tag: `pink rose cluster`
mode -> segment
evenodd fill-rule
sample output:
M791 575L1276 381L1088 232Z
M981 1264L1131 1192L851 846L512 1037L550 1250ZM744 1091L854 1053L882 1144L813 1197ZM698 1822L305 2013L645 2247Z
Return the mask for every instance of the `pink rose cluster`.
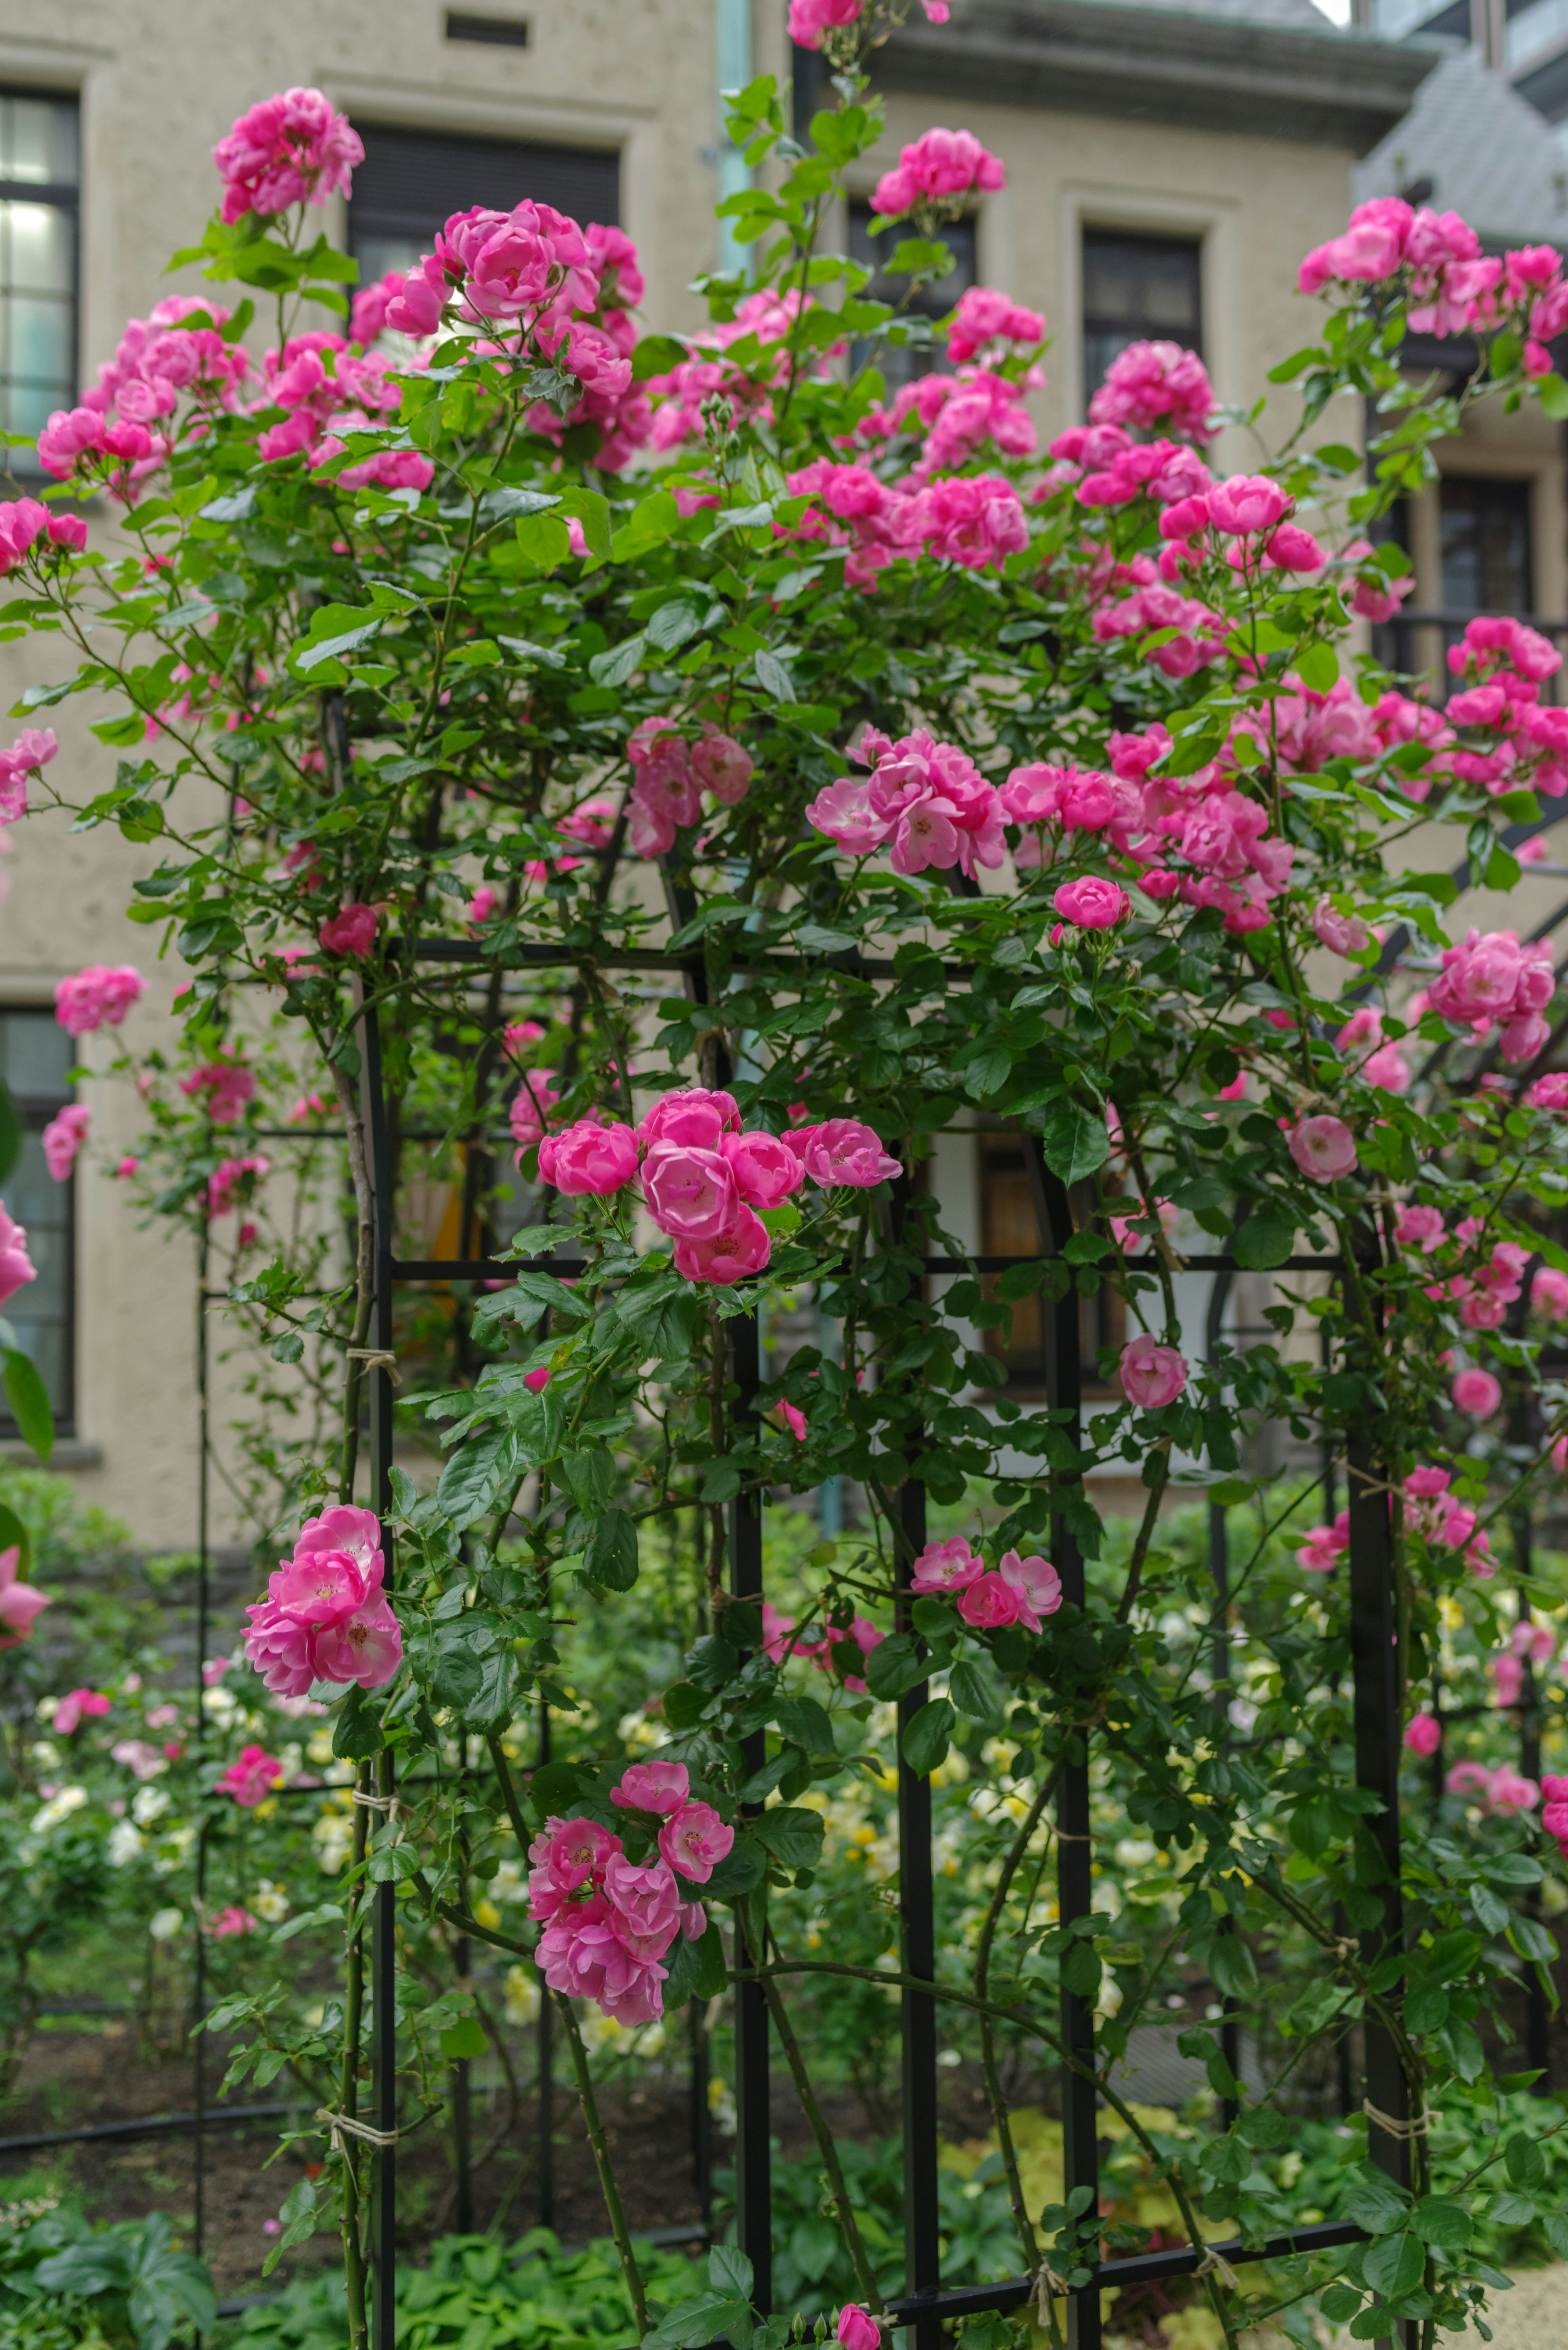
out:
M229 310L194 296L169 296L155 305L146 317L128 320L113 359L99 365L97 383L83 393L77 408L53 411L37 441L40 462L58 481L105 482L122 501L168 455L175 429L170 424L185 395L192 400L189 421L199 431L208 430L214 414L239 411L252 365L242 342L225 343L221 330L230 317Z
M1407 323L1414 331L1445 337L1511 326L1524 338L1523 367L1527 376L1543 376L1552 370L1548 344L1568 325L1568 291L1558 250L1548 245L1511 249L1503 256L1483 255L1476 232L1457 214L1415 208L1399 198L1386 196L1355 208L1345 234L1309 253L1299 266L1299 289L1314 294L1330 286L1381 286L1401 277L1408 301Z
M927 1544L913 1564L910 1589L920 1596L957 1595L958 1614L974 1629L998 1629L1016 1622L1036 1634L1042 1630L1042 1618L1056 1612L1062 1604L1062 1586L1057 1569L1039 1554L1022 1556L1012 1549L1002 1555L996 1570L989 1570L962 1537Z
M1192 447L1166 437L1140 443L1120 424L1098 423L1069 429L1050 443L1049 452L1054 463L1036 495L1043 496L1065 484L1075 483L1076 502L1092 509L1125 506L1142 494L1163 508L1208 491L1212 478L1201 456Z
M632 381L630 361L638 337L631 311L642 299L646 286L635 244L619 227L588 224L583 231L598 283L598 307L592 320L573 319L564 351L557 343L553 356L581 385L581 397L565 418L542 400L526 411L526 428L559 443L566 431L590 424L598 430L601 443L590 461L598 471L620 472L652 436L653 411L648 389ZM548 348L554 328L544 328L540 338ZM573 553L586 556L587 546L574 541Z
M787 28L792 40L802 47L815 51L821 47L823 35L853 26L861 19L864 0L790 0ZM950 11L949 0L919 0L926 17L932 24L947 23Z
M805 811L813 826L852 855L862 856L888 846L893 871L905 874L956 866L971 876L977 864L1000 868L1004 853L1002 797L961 749L936 741L924 730L896 741L869 727L848 755L872 771L867 780L842 777L822 790Z
M1420 1536L1429 1546L1456 1552L1481 1579L1491 1579L1497 1565L1490 1555L1490 1538L1484 1530L1477 1533L1478 1514L1475 1509L1458 1501L1449 1492L1452 1471L1431 1465L1417 1465L1407 1474L1403 1488L1406 1530Z
M1109 366L1105 381L1091 398L1089 411L1092 423L1149 430L1159 428L1182 440L1201 443L1213 436L1215 399L1207 371L1197 353L1175 342L1161 339L1135 341L1117 354Z
M318 930L318 941L325 950L356 960L363 960L372 952L378 932L379 917L376 908L358 901L344 903L337 914L321 923Z
M772 1245L761 1214L777 1208L808 1179L823 1189L872 1187L901 1171L871 1128L849 1118L795 1127L781 1138L761 1130L742 1131L739 1107L728 1093L691 1087L663 1096L634 1128L585 1119L545 1139L539 1146L540 1178L569 1195L609 1196L625 1189L640 1173L643 1202L657 1227L674 1241L674 1266L687 1280L731 1285L764 1269Z
M24 562L29 551L42 539L45 548L63 548L79 553L87 545L87 525L80 516L52 516L38 501L24 498L0 504L0 577L10 573Z
M649 378L646 389L658 403L652 421L652 445L659 452L704 434L705 404L722 397L732 411L764 424L774 421L770 393L787 373L790 361L787 338L803 307L811 307L811 297L792 287L781 296L763 289L744 297L732 319L711 324L686 339L691 356L671 369ZM677 493L683 513L717 501L701 494ZM744 364L725 356L734 345L745 345Z
M1029 392L1044 388L1045 379L1038 368L1031 368L1018 380L1009 379L984 368L965 367L955 373L919 376L899 389L890 407L873 407L857 428L863 441L888 441L899 432L923 431L927 436L922 452L911 472L916 481L967 463L988 440L1006 456L1027 457L1036 447L1035 428L1023 401Z
M782 1614L771 1602L763 1601L763 1650L781 1668L788 1656L797 1655L811 1661L815 1669L835 1677L850 1694L867 1695L867 1684L853 1667L868 1657L886 1637L873 1623L857 1613L847 1626L827 1625L819 1638L792 1638L797 1619ZM790 1405L784 1406L786 1416L800 1417ZM805 1422L794 1431L804 1437Z
M1541 1793L1543 1799L1541 1815L1542 1829L1557 1840L1560 1856L1568 1864L1568 1776L1543 1773L1541 1784Z
M1481 616L1468 623L1462 639L1448 650L1451 673L1465 681L1445 704L1442 715L1452 744L1456 729L1480 739L1478 746L1452 748L1445 764L1455 777L1497 796L1525 785L1553 799L1568 792L1568 709L1540 705L1541 687L1562 666L1562 651L1539 633L1509 616Z
M1507 1318L1507 1309L1521 1296L1531 1252L1519 1243L1497 1241L1469 1271L1424 1284L1424 1294L1434 1302L1450 1301L1459 1305L1460 1321L1468 1330L1499 1329ZM1469 1253L1481 1241L1485 1227L1474 1215L1459 1221L1450 1236L1437 1208L1407 1205L1400 1210L1395 1227L1397 1243L1429 1255L1449 1240ZM1537 1272L1531 1296L1538 1310L1555 1315L1568 1310L1568 1279L1544 1266Z
M908 477L914 486L885 482L866 464L821 458L786 476L791 494L813 496L826 512L809 512L792 526L774 524L777 535L846 547L846 584L870 590L879 571L899 557L913 560L923 548L936 558L970 570L998 567L1028 546L1028 526L1017 492L1003 476L990 474L954 476L921 484L919 472ZM952 435L946 443L950 462L971 423L989 432L1001 414L990 392L984 394L983 415L963 405L968 394L962 389L938 396L936 408L951 400ZM1007 410L1010 435L1033 431L1023 409ZM875 411L892 430L891 412Z
M1296 1563L1306 1571L1316 1573L1331 1573L1349 1549L1349 1512L1345 1510L1339 1512L1331 1524L1321 1524L1309 1530L1303 1546L1295 1552Z
M1521 941L1512 931L1481 934L1472 926L1461 945L1443 950L1440 973L1427 991L1428 1006L1449 1021L1469 1026L1479 1040L1498 1030L1500 1049L1504 1059L1516 1064L1532 1059L1545 1045L1551 1031L1544 1014L1556 991L1551 944L1547 941Z
M1465 1760L1454 1764L1446 1774L1445 1786L1449 1794L1478 1799L1483 1810L1490 1814L1519 1814L1535 1809L1542 1797L1542 1786L1508 1765L1492 1768L1478 1761ZM1556 1783L1568 1789L1568 1780ZM1548 1788L1552 1783L1549 1780L1543 1783Z
M12 746L0 751L0 828L17 821L27 812L27 778L51 761L57 753L57 741L51 729L26 729Z
M272 217L299 204L324 205L329 194L349 192L351 171L363 161L363 144L347 120L318 89L295 87L257 103L234 121L233 129L213 150L213 159L224 183L221 217L231 224L251 213Z
M627 754L634 771L627 836L635 852L648 859L662 856L674 846L677 830L696 825L701 818L704 790L722 806L735 806L746 798L755 763L741 744L709 722L693 741L667 721L643 720L628 741Z
M241 1060L223 1059L201 1066L180 1083L179 1090L192 1100L205 1094L207 1114L214 1126L234 1123L256 1091L255 1072Z
M38 1277L27 1253L26 1230L11 1217L4 1203L0 1200L0 1308L22 1285Z
M96 1031L105 1024L119 1026L145 989L146 982L133 966L89 965L57 983L54 993L57 1020L73 1038Z
M1168 542L1161 558L1162 576L1173 577L1184 564L1196 563L1210 554L1210 538L1225 542L1222 558L1230 567L1249 579L1268 569L1304 574L1320 572L1328 561L1327 553L1312 535L1289 519L1295 503L1279 484L1263 475L1235 475L1166 506L1159 522L1160 535Z
M264 461L276 463L302 454L315 470L345 454L343 433L381 430L401 400L401 385L392 375L393 361L382 355L358 355L343 337L327 330L310 329L294 336L282 348L265 354L262 411L283 409L284 420L263 430L255 445ZM335 478L348 491L366 487L425 490L433 477L433 461L416 449L387 449L337 469Z
M1396 1043L1383 1039L1383 1014L1375 1005L1360 1005L1336 1034L1335 1045L1343 1054L1360 1052L1361 1057L1354 1066L1353 1073L1369 1084L1400 1096L1407 1091L1413 1074Z
M255 1809L286 1782L284 1763L257 1744L246 1744L237 1760L229 1765L215 1783L215 1792L230 1795L241 1808Z
M111 1701L107 1694L86 1689L79 1689L67 1692L58 1702L49 1722L51 1735L70 1736L84 1718L105 1716L111 1709Z
M948 359L959 367L986 353L994 354L1001 345L1011 342L1033 348L1044 339L1046 324L1044 315L1014 303L1010 296L994 288L977 286L965 289L957 305L948 330Z
M270 1161L265 1155L252 1154L242 1157L224 1159L208 1178L206 1189L206 1212L211 1221L233 1211L236 1195L242 1186L246 1187L246 1194L270 1172Z
M246 1658L275 1696L304 1698L317 1679L377 1689L393 1677L402 1659L401 1629L382 1589L384 1565L379 1522L372 1512L349 1504L337 1504L303 1524L290 1556L269 1576L267 1596L245 1610L251 1623L244 1640Z
M923 228L957 216L972 193L999 192L1006 183L1003 164L971 133L935 127L901 150L898 162L878 181L872 198L877 213L890 219L911 213Z
M628 2026L649 2022L661 2016L666 1957L678 1934L697 1940L707 1929L702 1903L682 1900L677 1879L703 1884L733 1846L734 1832L709 1804L691 1798L689 1773L683 1764L656 1762L630 1767L611 1793L611 1802L656 1822L659 1858L642 1866L628 1860L622 1838L587 1818L551 1818L529 1847L529 1915L545 1927L537 1954L548 1988L566 1996L592 1998L603 2012Z
M45 1126L40 1139L47 1170L53 1181L63 1182L70 1177L77 1158L86 1140L90 1123L90 1112L85 1105L72 1103L66 1106Z

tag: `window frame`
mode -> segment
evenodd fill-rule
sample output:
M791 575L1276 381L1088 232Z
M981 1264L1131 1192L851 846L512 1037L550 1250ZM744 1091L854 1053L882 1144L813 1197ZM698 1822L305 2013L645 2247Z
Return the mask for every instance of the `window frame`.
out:
M1096 337L1121 331L1125 321L1111 321L1102 314L1092 314L1089 306L1089 246L1092 240L1102 239L1126 245L1162 245L1189 251L1193 264L1195 330L1189 342L1156 320L1147 322L1139 331L1128 335L1128 341L1146 339L1179 340L1208 364L1207 305L1209 270L1207 232L1199 228L1141 224L1083 216L1077 222L1077 324L1079 338L1079 369L1085 414L1100 382L1090 381L1090 345Z
M66 383L60 406L74 404L81 381L82 267L81 263L82 111L80 90L19 84L0 79L0 101L10 99L68 106L76 116L77 177L73 182L16 181L0 176L0 202L42 203L67 214L69 224L70 286ZM35 453L13 449L6 452L6 471L29 481L46 478ZM7 373L0 377L0 400L10 405L13 378ZM8 419L4 429L16 432L17 426ZM10 295L0 295L0 301L9 301Z
M64 1243L61 1393L52 1401L57 1438L74 1438L78 1432L78 1249L77 1175L75 1167L58 1189L62 1195ZM61 1109L78 1100L76 1088L71 1087L49 1096L12 1093L11 1101L25 1132L37 1135ZM0 1003L0 1020L30 1015L55 1023L54 1004L21 1001ZM0 1443L21 1441L21 1431L0 1389Z
M850 343L849 369L851 379L868 364L878 365L889 397L921 374L958 374L942 341L900 346L876 344L858 338ZM927 317L931 323L951 312L964 291L982 282L980 252L981 213L971 208L936 234L945 241L960 230L967 231L967 254L961 249L956 267L948 277L967 277L952 297L935 304L935 286L949 283L945 277L916 295L905 315ZM845 242L852 257L872 267L875 274L863 291L862 299L896 302L900 281L880 265L865 224L877 214L871 194L851 191L845 210ZM907 227L897 225L880 234L892 248L909 233ZM861 231L874 249L869 253L857 251L857 230Z
M989 1178L992 1161L1014 1154L1028 1180L1024 1159L1026 1138L1001 1127L981 1130L975 1140L975 1174L981 1256L1035 1257L1042 1254L1037 1223L1032 1220L1029 1231L997 1231L995 1205ZM1099 1376L1096 1357L1103 1346L1119 1349L1126 1340L1126 1308L1124 1300L1103 1280L1095 1296L1078 1295L1083 1395L1086 1401L1119 1400L1119 1387ZM1001 1329L988 1328L981 1333L981 1350L1001 1364L1007 1373L1003 1393L1016 1399L1030 1399L1046 1391L1044 1318L1047 1303L1038 1292L1022 1304L1041 1316L1038 1362L1013 1363L1009 1357ZM1075 1187L1072 1194L1075 1225L1091 1230L1096 1216L1093 1185ZM982 1274L980 1281L985 1303L995 1303L999 1274Z
M616 199L602 224L619 225L625 210L626 153L624 142L474 130L439 120L414 122L387 119L371 119L357 124L365 141L370 178L375 179L374 151L376 141L406 142L411 148L471 148L497 155L507 151L543 157L579 158L613 168ZM368 167L362 165L355 173L356 189L345 208L345 248L360 265L359 288L375 282L379 274L362 263L362 245L374 238L389 242L400 239L428 251L434 234L452 213L481 200L472 189L439 213L434 208L418 217L429 224L415 226L413 208L400 212L363 193ZM556 207L583 218L588 208L575 198L573 203L557 203ZM548 194L535 194L535 201L549 203L556 201ZM531 192L524 187L511 201L521 202ZM596 204L596 215L603 216L606 208Z

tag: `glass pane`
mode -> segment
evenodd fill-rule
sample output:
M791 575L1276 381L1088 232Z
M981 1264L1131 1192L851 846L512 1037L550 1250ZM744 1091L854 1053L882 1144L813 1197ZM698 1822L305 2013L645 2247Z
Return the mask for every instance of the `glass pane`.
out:
M1117 352L1139 339L1168 339L1196 350L1201 350L1201 251L1199 240L1136 235L1092 229L1085 231L1083 247L1085 394L1092 397Z
M78 177L78 109L74 100L12 96L0 101L0 177L17 181L62 185L77 184Z
M50 384L0 384L0 411L6 430L36 439L52 412L72 402L73 387L63 379ZM12 471L18 475L25 472L36 480L42 474L35 454L26 450L13 449L9 453Z
M30 292L46 291L67 295L70 293L73 250L73 224L69 216L56 206L12 202L0 205L4 219L4 252L6 281L10 286Z
M58 298L12 296L8 303L9 330L6 372L12 379L54 386L68 380L70 307Z
M71 1097L68 1075L76 1061L76 1045L48 1009L28 1010L0 1013L0 1073L16 1100L56 1107Z
M375 283L389 272L395 271L405 276L414 268L423 253L429 249L429 243L411 236L369 234L356 240L356 255L359 270L358 285L362 287Z
M1522 613L1533 608L1530 529L1530 484L1525 482L1451 477L1445 477L1440 489L1441 550L1444 606L1458 609Z
M884 264L909 231L899 226L872 237L869 227L874 209L867 200L855 200L849 207L850 247L853 257L871 267L875 273L865 291L866 298L889 303L913 316L935 320L945 317L977 278L976 225L972 216L944 224L940 235L953 255L953 266L943 278L922 286L912 297L906 299L908 278L888 273ZM891 392L916 377L935 372L950 374L956 371L941 342L899 348L856 340L851 347L851 370L857 370L875 359Z

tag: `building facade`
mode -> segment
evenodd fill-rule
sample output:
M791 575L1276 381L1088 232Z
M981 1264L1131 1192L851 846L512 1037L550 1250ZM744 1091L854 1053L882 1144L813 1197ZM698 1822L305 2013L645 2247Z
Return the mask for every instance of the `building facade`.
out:
M451 211L535 196L586 218L618 221L637 241L649 282L642 323L677 330L701 322L692 277L728 260L711 208L743 170L722 137L720 89L798 63L797 119L808 126L815 59L791 60L784 0L498 0L474 12L424 0L283 0L246 12L223 0L0 1L0 425L30 432L112 353L125 320L197 276L163 275L167 255L194 238L216 195L210 149L254 99L291 83L316 84L352 116L368 151L350 201L326 224L371 276L411 261ZM1077 421L1114 351L1142 335L1168 336L1200 348L1222 400L1246 405L1263 392L1268 368L1310 333L1313 313L1292 291L1298 256L1343 227L1358 163L1387 142L1433 63L1431 52L1374 34L1338 32L1305 0L1185 8L1095 0L956 0L948 27L908 26L878 56L889 151L933 123L966 124L1007 161L1009 183L954 232L959 264L940 307L970 281L997 285L1046 313L1054 339L1038 417L1043 437ZM47 1371L61 1417L60 1465L152 1547L189 1544L195 1513L195 1336L202 1312L221 1337L221 1307L198 1300L189 1243L139 1225L108 1173L135 1134L136 1103L122 1087L78 1075L51 1010L55 981L87 962L149 962L151 933L122 920L130 880L157 853L38 816L12 830L0 879L0 1062L34 1133L9 1202L32 1232L44 1277L12 1309L17 1335ZM1016 1185L1002 1146L943 1162L955 1230L1012 1233ZM36 1131L72 1093L93 1109L93 1138L69 1185L48 1182ZM55 714L64 777L83 792L110 772L79 703ZM45 641L0 648L6 703L60 659ZM162 965L127 1032L139 1047L154 1041L179 976ZM836 233L870 258L870 170ZM1542 513L1530 545L1557 549L1562 535ZM89 1068L108 1059L102 1035L84 1041ZM1492 547L1501 525L1483 518L1477 545Z

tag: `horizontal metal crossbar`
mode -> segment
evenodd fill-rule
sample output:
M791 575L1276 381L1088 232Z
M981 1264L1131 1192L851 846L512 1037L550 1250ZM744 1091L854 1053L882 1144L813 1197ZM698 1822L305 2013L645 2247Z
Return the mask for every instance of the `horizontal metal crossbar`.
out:
M33 2134L0 2138L0 2156L26 2153L55 2147L90 2141L119 2140L215 2127L230 2123L275 2118L296 2109L289 2103L273 2103L243 2107L207 2106L201 2111L124 2120L50 2133Z
M1091 2264L1099 2290L1116 2290L1196 2272L1201 2259L1210 2253L1233 2266L1337 2247L1367 2240L1366 2230L1351 2223L1323 2223L1250 2247L1235 2240L1198 2247L1178 2245ZM913 2324L923 2315L946 2321L994 2310L1006 2312L1022 2306L1034 2296L1035 2285L1028 2277L892 2299L888 2305L890 2318L897 2326Z
M524 1271L545 1271L559 1275L576 1275L590 1269L586 1260L551 1256L520 1259L394 1260L390 1268L393 1280L505 1280ZM996 1274L1043 1262L1038 1255L980 1255L970 1257L923 1257L918 1260L920 1269L927 1274ZM1339 1273L1343 1262L1338 1255L1291 1256L1268 1271ZM1219 1254L1183 1255L1178 1271L1245 1271L1233 1257ZM1157 1260L1135 1260L1133 1269L1150 1269Z

